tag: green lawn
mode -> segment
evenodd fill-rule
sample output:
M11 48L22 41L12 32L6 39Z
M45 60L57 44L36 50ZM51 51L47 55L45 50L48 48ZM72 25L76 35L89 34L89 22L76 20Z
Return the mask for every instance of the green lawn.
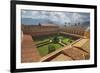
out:
M69 44L70 43L74 41L70 38L66 38L68 37L63 36L63 38L61 39L63 43Z
M41 56L44 56L48 54L48 45L54 45L56 50L62 47L64 47L59 44L58 44L51 43L40 47L38 47L38 50Z
M72 40L68 38L66 38L62 40L63 42L67 44L70 43L71 43Z

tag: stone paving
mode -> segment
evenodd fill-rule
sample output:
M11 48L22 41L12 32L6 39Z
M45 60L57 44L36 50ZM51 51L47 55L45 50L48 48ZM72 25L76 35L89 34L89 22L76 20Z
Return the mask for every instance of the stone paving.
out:
M21 45L21 61L22 63L26 62L24 63L29 62L35 62L39 61L41 57L40 56L35 46L36 45L32 45L34 44L31 36L29 35L23 35L22 45L21 43L22 47Z

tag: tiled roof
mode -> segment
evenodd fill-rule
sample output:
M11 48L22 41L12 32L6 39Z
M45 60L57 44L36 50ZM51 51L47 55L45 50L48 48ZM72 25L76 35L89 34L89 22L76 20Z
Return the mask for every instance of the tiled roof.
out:
M85 55L87 55L87 53L77 48L73 47L65 50L63 50L63 53L69 56L74 60L80 60L85 59Z

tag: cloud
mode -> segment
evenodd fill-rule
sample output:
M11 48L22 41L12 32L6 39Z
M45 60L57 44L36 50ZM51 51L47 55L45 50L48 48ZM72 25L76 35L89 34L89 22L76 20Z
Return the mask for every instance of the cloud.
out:
M85 13L73 12L56 12L52 11L54 12L48 11L38 11L26 10L22 10L21 13L22 13L21 17L23 18L27 18L38 19L47 19L51 21L55 21L61 23L70 22L71 23L75 23L89 21L90 20L90 16L89 13Z

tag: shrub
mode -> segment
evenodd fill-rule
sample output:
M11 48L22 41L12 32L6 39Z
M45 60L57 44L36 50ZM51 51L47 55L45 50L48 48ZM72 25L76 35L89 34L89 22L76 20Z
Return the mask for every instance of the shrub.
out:
M53 45L48 45L48 53L54 52L55 50L55 46Z
M39 47L46 45L50 43L49 41L46 41L38 44L36 44L38 48Z

